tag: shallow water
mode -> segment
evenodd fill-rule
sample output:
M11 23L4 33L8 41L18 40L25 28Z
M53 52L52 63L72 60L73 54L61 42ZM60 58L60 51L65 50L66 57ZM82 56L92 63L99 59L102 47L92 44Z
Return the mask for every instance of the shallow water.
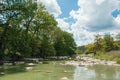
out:
M120 67L111 66L99 65L88 67L72 66L70 66L60 65L61 62L56 62L56 64L40 64L34 67L33 70L27 72L23 72L11 74L7 74L3 76L0 77L0 80L120 80Z
M120 80L120 67L111 66L101 65L95 65L97 66L87 67L89 68L76 66L74 76L74 80Z

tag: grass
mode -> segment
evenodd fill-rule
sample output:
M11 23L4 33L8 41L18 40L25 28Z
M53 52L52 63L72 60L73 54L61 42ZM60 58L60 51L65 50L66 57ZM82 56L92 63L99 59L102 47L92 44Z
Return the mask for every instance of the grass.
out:
M101 54L94 56L97 58L103 60L111 60L116 61L119 65L120 63L120 51L109 51L111 52L101 53L103 54L99 53Z
M119 65L120 63L120 58L116 59L116 61Z

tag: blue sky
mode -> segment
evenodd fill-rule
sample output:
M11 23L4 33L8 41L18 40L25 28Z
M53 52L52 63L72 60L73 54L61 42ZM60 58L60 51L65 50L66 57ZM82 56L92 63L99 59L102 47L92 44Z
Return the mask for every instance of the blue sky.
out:
M59 27L63 30L72 33L76 43L78 46L85 45L94 41L94 35L96 34L100 34L102 35L106 33L115 34L120 33L120 0L37 0L40 1L43 3L50 14L53 14L58 23L58 27Z
M117 9L115 10L111 13L112 16L116 18L116 16L117 18L120 13L120 10Z
M72 9L77 10L79 8L77 4L78 0L57 0L57 1L61 8L62 13L59 17L63 18L64 17L69 17L69 14Z

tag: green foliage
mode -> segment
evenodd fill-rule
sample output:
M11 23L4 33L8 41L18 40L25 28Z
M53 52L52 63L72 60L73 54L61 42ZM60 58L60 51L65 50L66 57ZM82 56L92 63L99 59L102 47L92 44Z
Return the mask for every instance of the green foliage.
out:
M54 47L55 47L56 51L56 55L59 56L71 56L75 54L76 46L76 45L73 39L71 34L67 32L61 32L57 34L60 36L57 36Z
M103 38L104 42L104 49L105 51L109 51L113 50L113 40L114 42L113 37L110 37L112 36L107 34L103 36L105 37Z
M1 15L0 24L0 62L1 62L6 59L5 58L6 56L10 58L14 61L20 58L30 57L34 57L47 58L45 57L60 55L58 56L68 55L70 56L74 54L75 52L76 46L71 34L63 31L57 27L57 23L53 16L48 13L45 8L42 4L37 5L37 3L35 3L31 0L2 0L4 1L0 1L0 17Z
M120 41L120 34L119 32L116 36L117 41Z
M120 58L118 58L117 61L118 64L120 64Z
M117 37L116 41L110 34L106 34L102 37L101 35L96 35L95 38L95 42L87 45L85 46L87 50L87 51L91 51L98 52L99 51L104 52L108 52L114 50L119 50L120 48L120 43ZM117 36L118 36L118 35L117 34Z
M44 37L41 44L41 49L40 50L42 55L40 56L44 58L48 56L55 56L56 52L53 46L48 39L47 36L44 36Z
M100 52L99 55L94 56L98 59L104 60L108 60L117 61L115 62L119 63L120 57L120 51L116 50L117 51L104 52L106 53Z
M93 44L89 44L85 46L87 50L85 51L92 52L97 51L95 49L95 45Z
M120 53L119 49L120 51L120 47L119 34L116 35L116 38L111 36L110 34L106 34L102 36L98 34L98 35L95 36L95 40L94 43L89 44L85 46L86 50L86 52L89 52L87 53L92 52L96 52L96 56L95 57L99 59L101 59L104 60L102 59L107 60L114 60L118 62L119 64Z
M73 35L67 32L63 32L63 35L65 43L66 44L65 47L66 50L68 55L71 56L75 54L76 46L76 45L72 36Z

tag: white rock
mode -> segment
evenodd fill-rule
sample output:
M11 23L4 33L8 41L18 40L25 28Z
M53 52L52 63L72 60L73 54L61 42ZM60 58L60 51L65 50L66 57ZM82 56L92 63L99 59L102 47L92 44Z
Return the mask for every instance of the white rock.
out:
M70 80L66 77L64 77L59 80Z
M32 70L34 68L32 67L26 67L26 70Z
M30 66L34 66L36 64L31 63L27 64Z
M2 72L0 74L3 75L6 73Z

